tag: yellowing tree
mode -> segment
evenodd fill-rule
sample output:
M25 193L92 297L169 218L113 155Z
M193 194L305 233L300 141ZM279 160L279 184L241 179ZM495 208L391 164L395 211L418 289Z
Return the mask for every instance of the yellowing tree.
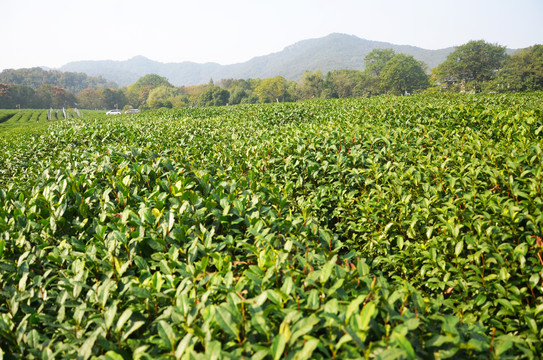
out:
M288 101L288 85L287 80L281 76L277 76L273 78L268 78L261 81L259 85L255 88L254 92L262 103L276 102Z

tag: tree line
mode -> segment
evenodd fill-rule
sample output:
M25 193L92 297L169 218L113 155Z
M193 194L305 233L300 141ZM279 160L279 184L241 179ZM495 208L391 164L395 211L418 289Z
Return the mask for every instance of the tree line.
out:
M46 84L35 90L31 87L22 85L0 83L0 108L9 109L20 108L43 109L53 107L53 108L72 107L78 102L75 95L58 86Z
M217 106L250 103L287 102L318 98L333 98L366 97L384 94L404 95L425 91L476 92L515 92L543 90L543 45L536 45L508 56L505 47L481 41L469 42L456 48L443 63L429 73L425 64L406 54L396 53L390 49L375 49L365 57L365 70L337 70L328 72L325 76L319 71L306 71L299 81L290 81L281 76L263 79L222 79L216 83L211 79L208 84L176 87L165 78L155 74L146 75L131 85L120 89L108 88L88 88L73 94L60 86L43 85L36 90L28 86L0 83L0 108L12 108L18 105L29 108L68 107L75 106L88 109L134 108L149 109L191 106Z
M0 83L19 85L30 87L35 90L39 89L42 85L46 84L60 87L73 94L76 94L81 91L87 89L93 89L118 88L117 84L107 80L100 76L89 76L85 73L67 72L63 72L55 70L45 70L38 67L33 68L17 69L7 69L0 72Z

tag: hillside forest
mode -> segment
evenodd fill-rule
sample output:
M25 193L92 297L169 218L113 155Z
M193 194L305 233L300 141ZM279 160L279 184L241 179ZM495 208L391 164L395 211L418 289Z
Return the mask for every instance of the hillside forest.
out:
M469 41L455 49L442 64L428 72L426 63L415 60L413 56L395 52L391 49L375 49L364 58L365 70L333 70L324 74L319 71L306 71L298 81L287 80L282 76L260 79L222 79L216 82L210 79L209 84L175 87L164 77L154 74L145 75L129 86L120 88L101 77L90 77L85 74L43 70L38 68L3 71L0 75L0 108L48 108L77 107L83 109L96 109L129 108L152 109L191 106L218 106L248 103L290 102L315 98L336 98L367 97L384 94L403 95L424 92L462 92L485 93L534 91L543 90L543 45L536 45L519 51L512 55L507 55L505 47L481 41Z

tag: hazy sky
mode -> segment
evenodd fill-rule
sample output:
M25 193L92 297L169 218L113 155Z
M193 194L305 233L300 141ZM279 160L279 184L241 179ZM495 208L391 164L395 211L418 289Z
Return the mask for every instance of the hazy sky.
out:
M82 60L125 60L139 54L160 62L214 62L228 64L247 61L253 57L276 52L300 40L322 37L334 32L345 33L367 39L437 49L463 44L471 40L483 40L512 48L519 48L543 43L543 0L289 0L178 0L0 0L0 69L38 66L59 67L71 61Z

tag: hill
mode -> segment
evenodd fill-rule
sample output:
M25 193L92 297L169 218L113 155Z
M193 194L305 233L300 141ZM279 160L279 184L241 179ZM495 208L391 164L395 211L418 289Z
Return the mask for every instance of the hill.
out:
M119 86L115 83L111 82L100 76L90 76L81 72L73 72L43 69L35 66L34 68L14 69L3 70L0 74L0 83L20 85L26 86L34 89L38 89L43 85L52 85L60 87L74 94L85 89L114 88Z
M455 49L449 48L437 50L430 50L408 45L400 45L363 39L352 35L334 33L325 37L300 41L285 48L281 51L263 56L259 56L243 63L224 65L213 63L198 64L193 62L169 63L163 63L154 61L142 56L138 56L125 61L80 61L68 63L59 69L63 71L83 72L95 76L101 76L122 86L128 85L135 82L140 77L150 73L154 73L168 78L171 83L177 86L207 83L210 78L216 79L231 78L263 78L281 75L290 80L296 80L307 70L320 70L324 73L338 69L364 69L364 57L374 49L383 48L392 48L395 52L408 54L427 64L429 69L435 67L445 60L447 55Z

